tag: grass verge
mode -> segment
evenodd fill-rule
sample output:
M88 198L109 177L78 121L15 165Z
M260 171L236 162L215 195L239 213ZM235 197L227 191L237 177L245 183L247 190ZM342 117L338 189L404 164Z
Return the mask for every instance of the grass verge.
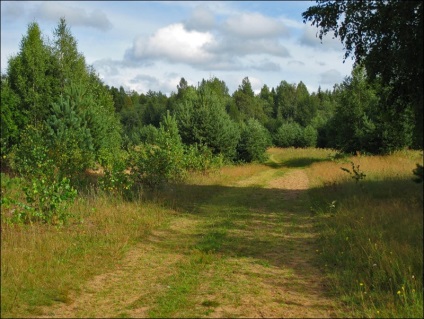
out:
M68 294L70 290L78 290L80 286L90 278L111 269L121 260L123 255L131 246L145 238L155 228L165 223L167 219L173 212L159 205L137 202L125 202L120 199L97 195L80 198L71 208L76 218L72 223L63 227L36 224L32 225L10 225L2 222L1 245L1 317L30 317L43 314L39 312L39 306L50 305L57 301L71 303Z
M334 292L339 295L349 310L339 314L344 317L362 317L421 318L423 313L423 184L417 184L412 181L412 171L417 163L422 163L422 152L399 152L389 156L352 157L348 159L354 163L366 177L357 181L339 168L350 166L344 162L336 162L314 163L308 170L310 177L315 187L310 190L311 208L319 217L320 244L319 257L328 277Z

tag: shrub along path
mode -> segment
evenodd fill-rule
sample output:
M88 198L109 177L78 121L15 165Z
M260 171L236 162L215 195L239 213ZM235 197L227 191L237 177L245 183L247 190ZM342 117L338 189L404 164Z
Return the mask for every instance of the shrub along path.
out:
M175 187L166 191L162 199L164 205L172 205L177 212L166 225L156 230L144 241L140 242L129 251L124 259L118 262L114 271L95 277L77 292L70 294L68 303L63 303L44 308L45 317L287 317L336 317L337 305L326 293L325 282L314 261L316 256L314 220L309 212L307 195L308 177L302 168L288 168L281 165L250 165L243 167L224 168L218 176L201 178L188 185Z

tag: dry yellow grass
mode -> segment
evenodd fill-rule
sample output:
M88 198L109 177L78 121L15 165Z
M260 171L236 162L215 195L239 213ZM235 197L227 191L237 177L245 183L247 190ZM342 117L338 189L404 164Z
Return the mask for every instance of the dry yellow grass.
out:
M1 263L2 316L20 317L37 314L37 306L49 304L54 300L67 302L67 296L70 289L78 288L81 284L94 275L102 273L114 265L135 242L144 238L155 228L163 224L173 212L158 205L134 202L132 203L101 196L79 199L71 208L74 214L78 217L74 223L62 228L45 225L18 226L2 224Z
M309 190L312 211L321 216L321 247L323 263L328 270L329 280L334 291L351 309L340 314L341 317L421 317L423 304L422 293L422 275L423 257L422 253L423 215L423 185L413 182L412 170L416 168L416 164L423 164L422 151L403 151L385 156L352 156L339 161L313 163L307 170L313 189ZM340 170L341 166L352 171L351 161L366 177L356 183L347 172Z
M412 170L416 167L416 163L423 164L422 152L418 151L400 151L391 155L381 156L351 156L339 161L314 162L307 170L310 178L311 187L315 187L326 186L351 180L350 175L340 169L343 167L352 170L351 161L357 167L359 164L359 170L367 175L365 180L379 180L391 178L401 178L408 177L412 178Z
M389 156L354 156L338 162L328 157L336 155L333 150L271 148L268 152L271 158L268 163L225 167L206 174L193 174L189 179L190 185L170 186L170 195L159 202L126 201L108 196L86 196L75 203L71 209L77 218L70 225L60 228L44 225L21 227L2 224L2 258L1 263L2 317L16 317L53 316L63 310L66 315L96 316L102 312L111 316L137 317L159 314L226 317L233 315L267 317L333 316L337 306L325 295L322 274L312 263L315 253L315 219L310 216L309 199L316 192L319 199L332 201L334 195L341 197L340 231L342 244L347 243L343 231L355 232L358 227L371 239L373 243L384 244L406 262L420 262L409 256L416 254L416 247L407 243L417 241L412 237L416 232L396 232L388 241L371 235L383 233L390 226L412 229L421 226L415 210L420 207L419 198L375 198L370 194L359 193L346 199L336 192L349 184L355 185L351 177L339 167L351 168L349 161L354 161L367 176L364 181L377 182L401 178L405 180L412 178L412 171L417 163L422 163L422 152L399 152ZM181 301L167 310L163 308L172 297ZM207 247L215 247L216 253L208 251ZM55 307L49 306L56 301L61 301ZM392 216L391 223L387 222L387 216ZM329 238L331 245L336 242Z

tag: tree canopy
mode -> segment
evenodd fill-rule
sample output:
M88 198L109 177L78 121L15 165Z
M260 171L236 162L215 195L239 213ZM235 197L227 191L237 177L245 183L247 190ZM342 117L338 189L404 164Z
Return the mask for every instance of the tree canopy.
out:
M303 13L304 23L311 21L319 30L319 36L321 40L328 32L333 32L334 36L340 38L345 48L345 59L353 54L356 64L364 64L370 80L379 79L385 87L390 88L390 94L387 101L399 110L407 108L411 103L415 111L415 142L416 146L422 147L423 139L423 31L423 1L403 1L399 0L379 1L349 1L319 0L316 5L309 8Z

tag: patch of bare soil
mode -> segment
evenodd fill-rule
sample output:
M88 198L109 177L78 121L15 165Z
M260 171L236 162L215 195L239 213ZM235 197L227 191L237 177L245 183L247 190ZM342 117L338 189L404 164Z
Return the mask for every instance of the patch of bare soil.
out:
M300 193L301 193L308 189L309 185L309 180L306 174L303 170L294 170L289 172L283 176L275 179L271 180L265 188L274 188L286 190L291 190L286 195L286 199L293 199L298 197Z

